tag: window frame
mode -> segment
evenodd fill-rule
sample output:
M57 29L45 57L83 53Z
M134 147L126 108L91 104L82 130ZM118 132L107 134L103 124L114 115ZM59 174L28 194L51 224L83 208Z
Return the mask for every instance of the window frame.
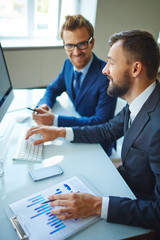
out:
M28 35L26 36L0 36L0 40L1 44L4 49L13 49L38 48L63 47L63 42L60 37L59 33L61 17L62 1L64 0L58 0L58 14L57 29L56 38L50 37L42 37L34 36L34 19L35 1L33 0L29 0L27 1L28 13ZM77 0L75 4L75 14L80 13L81 15L83 11L84 1L86 6L86 0ZM94 6L95 18L96 16L97 0L88 0L88 4L90 5L89 1L93 1L91 6L96 5ZM94 27L96 21L93 21L94 16L91 16L91 21ZM84 15L84 17L88 18L89 17Z

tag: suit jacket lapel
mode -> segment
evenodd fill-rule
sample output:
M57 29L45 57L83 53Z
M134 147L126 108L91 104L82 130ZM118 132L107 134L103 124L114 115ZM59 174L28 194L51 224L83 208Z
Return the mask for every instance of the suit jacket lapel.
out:
M70 66L72 67L68 70L67 74L67 78L66 83L68 85L67 90L68 88L68 94L70 97L72 102L76 101L74 99L73 83L73 74L74 70L73 72L73 66Z
M78 94L76 97L75 101L75 105L76 107L87 92L88 90L95 81L96 81L97 77L96 70L95 72L96 66L96 60L94 55L93 54L94 58L93 61L83 81L82 85Z
M75 100L75 105L77 106L81 100L87 92L88 90L91 86L96 80L97 79L97 75L94 73L90 71L89 71L85 77L79 92Z
M122 147L122 160L125 161L126 156L131 146L136 138L140 133L148 121L149 119L149 117L147 113L142 113L141 111L140 116L138 116L139 114L137 116L134 120L131 126L126 133L126 136L125 134L123 143Z
M140 133L143 129L149 120L150 118L149 113L153 111L160 100L160 85L158 81L156 87L152 93L142 107L142 108L134 120L131 126L124 137L124 139L122 147L122 160L124 163L127 154L131 146L136 138Z

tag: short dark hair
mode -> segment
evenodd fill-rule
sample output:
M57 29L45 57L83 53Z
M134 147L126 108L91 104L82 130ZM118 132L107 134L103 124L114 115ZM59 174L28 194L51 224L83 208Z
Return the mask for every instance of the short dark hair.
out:
M150 33L146 31L134 30L128 30L130 31L119 32L121 33L116 33L111 36L109 40L109 45L111 46L116 42L119 40L122 40L123 48L125 50L125 54L127 62L130 63L134 61L140 61L146 68L146 72L148 79L152 80L153 79L157 77L158 70L160 62L160 54L158 45L153 37Z
M65 17L65 21L62 26L60 31L60 35L63 41L63 31L66 30L73 31L78 28L86 27L89 34L89 38L93 37L94 35L94 29L92 24L86 19L81 15L79 14L75 15L69 15Z

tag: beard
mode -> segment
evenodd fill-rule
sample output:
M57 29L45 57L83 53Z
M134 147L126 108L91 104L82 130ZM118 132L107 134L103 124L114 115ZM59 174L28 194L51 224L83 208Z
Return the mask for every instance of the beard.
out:
M108 95L112 97L123 97L128 91L130 87L131 83L131 79L130 75L128 71L125 71L123 75L120 80L121 81L121 85L116 85L118 84L114 82L112 77L110 76L108 76L108 78L111 82L112 80L112 85L109 85L108 89L107 90ZM122 78L122 82L121 80Z

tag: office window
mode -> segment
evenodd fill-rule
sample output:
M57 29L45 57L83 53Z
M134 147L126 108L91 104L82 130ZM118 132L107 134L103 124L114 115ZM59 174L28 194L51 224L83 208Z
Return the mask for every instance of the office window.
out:
M27 1L25 0L21 0L21 2L17 3L19 2L14 0L10 1L2 0L0 2L0 36L4 36L8 37L15 36L26 36L27 34Z
M0 40L4 46L11 45L20 46L24 46L26 45L31 46L56 45L60 45L63 43L60 41L59 30L61 25L64 21L66 15L70 14L70 15L74 14L79 13L83 10L84 0L0 0ZM94 4L95 8L97 5L97 0L93 0ZM93 12L96 13L96 11Z

